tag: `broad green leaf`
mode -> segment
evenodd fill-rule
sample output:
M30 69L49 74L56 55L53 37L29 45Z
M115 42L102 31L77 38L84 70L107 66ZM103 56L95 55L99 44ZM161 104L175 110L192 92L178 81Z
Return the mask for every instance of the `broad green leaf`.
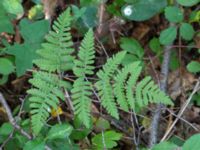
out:
M154 37L154 38L150 40L149 45L150 49L157 54L162 51L162 48L160 44L159 39Z
M16 68L17 76L19 76L23 75L26 71L27 69L31 69L33 65L32 63L32 59L33 60L37 58L37 55L35 51L40 47L40 45L34 44L25 43L23 44L16 44L11 47L8 48L7 53L14 55L15 57Z
M78 12L81 14L75 14L80 16L80 15L82 16L78 18L76 22L76 28L82 33L84 33L90 28L96 27L98 24L98 20L97 16L98 10L97 6L90 6L86 7L83 7L80 11L82 12Z
M172 26L174 27L170 27L162 31L159 38L160 43L164 45L169 45L173 43L176 38L177 34L177 30L176 27Z
M15 59L17 76L19 76L23 75L26 71L27 69L31 69L33 65L32 62L33 60L37 58L36 50L39 48L44 39L45 34L48 32L49 28L49 22L45 20L39 21L32 23L25 19L20 22L20 32L25 41L23 44L16 44L10 47L8 47L7 53L8 53L15 56Z
M33 23L30 21L26 19L24 19L20 22L19 29L20 27L20 32L25 41L25 42L30 43L34 43L32 44L36 43L39 44L43 41L44 37L44 36L49 30L49 21L45 20L37 21Z
M196 61L191 61L187 66L188 71L193 72L191 73L196 73L200 72L200 63Z
M4 32L13 33L14 33L13 27L11 21L11 17L9 17L7 13L6 12L6 11L3 6L1 2L0 4L0 33Z
M84 14L86 10L86 7L84 7L80 9L76 6L74 5L70 6L72 7L72 10L74 19L76 19L81 18Z
M193 37L195 33L194 29L192 25L188 23L182 23L180 29L180 33L181 37L185 40L192 40Z
M0 58L0 74L7 75L13 72L14 71L14 67L12 63L9 59L5 58Z
M82 123L78 117L76 116L73 121L74 130L72 132L70 136L70 139L78 140L82 140L83 139L90 133L93 128L92 120L91 122L90 120L91 125L89 126L92 127L88 129L88 128L83 127Z
M102 131L104 131L110 128L110 125L108 121L102 118L99 118L96 122L96 126L95 124L96 127L95 128L100 131L104 130Z
M46 140L61 139L67 138L71 133L73 129L71 125L67 124L56 124L58 125L54 125L50 130L47 135Z
M43 139L33 139L35 140L28 141L24 146L23 150L44 150L45 148L45 141L44 143Z
M14 129L12 125L9 123L4 123L0 128L0 135L5 135L6 136L10 134Z
M172 143L165 141L166 142L162 142L156 145L151 149L154 150L174 150L179 147L173 143Z
M195 5L200 2L200 0L177 0L177 1L180 5L187 6L191 6Z
M2 2L4 7L8 13L13 14L17 16L22 16L24 12L23 7L21 4L21 1L19 0L3 0L3 2Z
M200 148L200 144L199 140L200 138L200 134L196 134L194 135L187 140L184 144L182 150L198 150Z
M181 9L175 6L169 6L165 8L165 16L169 22L172 22L177 23L182 21L183 19L183 14L181 10L179 10Z
M99 133L99 134L92 138L92 143L96 149L101 150L107 148L105 149L110 149L116 147L117 145L117 141L120 140L120 139L122 136L123 135L114 131L107 131L103 133Z
M130 53L135 55L139 58L142 58L144 54L144 49L143 49L138 41L134 39L130 38L121 38L120 43L120 47L124 50Z
M130 20L139 21L143 21L148 19L152 17L158 13L164 8L167 6L167 0L138 0L137 2L136 0L134 4L126 5L123 8L122 6L122 10L121 10L124 17Z

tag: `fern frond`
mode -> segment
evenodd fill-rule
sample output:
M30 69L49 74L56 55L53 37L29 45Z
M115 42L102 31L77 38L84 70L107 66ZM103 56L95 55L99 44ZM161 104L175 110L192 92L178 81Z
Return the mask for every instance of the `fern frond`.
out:
M73 89L71 90L72 94L73 103L75 111L75 113L83 123L88 129L90 126L90 120L91 101L90 97L92 94L91 84L86 78L87 75L92 75L93 73L94 65L93 67L95 55L94 46L94 38L92 29L90 29L85 35L85 36L81 44L81 46L78 55L79 58L75 61L75 65L73 69L74 74L78 77L75 81L73 85Z
M66 70L71 68L73 63L74 58L70 55L74 50L73 48L73 44L71 36L69 31L72 18L70 14L70 9L68 9L60 15L56 21L54 21L53 27L52 27L54 31L50 31L46 38L47 42L43 44L42 43L42 48L37 51L41 58L33 61L40 69L46 71L51 72L58 71L56 72L66 71Z
M130 104L131 108L134 108L133 91L132 86L133 88L133 84L134 86L140 74L142 67L140 66L140 62L135 62L125 66L121 71L118 71L118 73L115 77L114 86L114 93L117 101L120 106L124 111L128 111L129 110L129 106ZM127 81L128 77L129 79L127 83ZM130 79L129 77L130 75Z
M47 118L49 117L49 112L52 108L56 109L59 103L59 99L65 100L64 99L65 97L62 91L62 88L69 86L65 82L59 79L58 76L49 73L41 72L36 72L33 79L30 79L29 82L35 87L31 89L26 92L32 95L31 96L29 99L30 101L31 115L32 115L31 119L33 132L37 135L40 131Z
M169 105L173 105L173 104L170 99L164 92L160 90L158 86L154 84L154 83L151 79L151 77L147 77L149 76L146 77L141 81L137 84L136 91L136 95L137 103L140 107L144 107L144 106L148 105L149 102L157 103L161 103Z
M74 51L72 47L73 45L71 38L70 32L69 31L72 18L70 14L70 9L68 9L60 15L56 21L54 21L53 28L54 31L50 31L46 38L47 42L42 44L42 48L36 51L41 58L34 60L34 63L39 67L40 71L36 72L33 77L33 78L28 81L33 85L33 88L27 91L32 96L28 99L30 100L31 116L31 120L33 132L36 136L38 134L49 116L49 113L52 108L56 110L60 100L65 100L65 97L63 93L63 89L69 87L68 83L61 79L60 74L70 68L72 68L74 58L70 54Z
M118 111L115 102L114 95L112 85L110 82L115 73L118 69L118 67L124 57L126 53L124 52L120 52L113 56L113 57L108 59L106 63L103 67L103 69L98 72L97 75L99 79L99 80L96 84L97 90L98 88L98 93L101 99L101 103L105 108L109 114L118 119L119 117Z

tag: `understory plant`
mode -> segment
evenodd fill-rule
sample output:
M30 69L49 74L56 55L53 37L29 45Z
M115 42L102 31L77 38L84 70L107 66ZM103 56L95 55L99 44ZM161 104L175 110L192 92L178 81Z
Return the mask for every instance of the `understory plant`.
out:
M70 9L68 9L62 13L56 21L54 21L53 28L46 37L46 42L42 44L42 48L37 51L40 57L39 59L34 60L34 64L40 69L33 72L33 78L28 81L32 84L32 88L27 91L30 94L31 122L34 135L38 135L47 120L52 109L57 109L60 102L60 100L65 101L65 91L71 91L72 102L75 114L86 127L89 128L91 119L91 104L94 91L96 91L102 106L106 109L109 114L119 120L119 113L117 107L119 106L122 110L126 111L138 109L148 105L150 103L160 103L172 105L173 104L168 96L164 94L164 92L160 91L158 86L151 80L151 77L147 76L142 79L139 78L142 70L142 67L139 61L138 61L122 66L122 61L126 53L125 51L120 52L108 59L101 69L95 74L94 70L95 56L94 37L92 29L87 32L81 44L77 57L75 57L71 54L74 52L72 39L70 33L70 25L73 18L70 14ZM77 78L73 83L72 89L69 84L63 78L64 72L72 70ZM95 84L89 80L88 76L97 76L97 81Z

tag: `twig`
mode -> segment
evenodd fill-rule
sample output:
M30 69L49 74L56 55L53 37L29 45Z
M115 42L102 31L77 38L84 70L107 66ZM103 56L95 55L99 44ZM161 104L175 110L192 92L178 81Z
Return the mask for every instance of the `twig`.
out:
M171 46L166 46L165 50L164 51L164 59L162 65L161 73L160 88L162 91L166 92L167 81L169 69L169 65L171 50ZM151 129L149 141L149 146L150 148L154 146L153 145L157 142L157 138L158 126L161 113L162 109L165 106L162 104L158 104L153 117L151 125Z
M192 92L187 100L180 110L177 116L177 117L167 131L161 140L162 141L164 141L167 137L175 125L182 115L189 104L191 100L195 93L199 90L200 86L200 77L196 84Z
M12 139L13 135L13 134L15 130L13 130L9 135L6 140L3 140L5 141L1 144L0 149L1 150L2 150L5 145L7 144L10 139Z
M174 113L169 109L167 108L166 110L171 114L173 115L171 116L174 116L184 122L188 125L192 127L194 130L199 131L200 131L200 129L199 129L196 127L194 125L183 118L180 117ZM170 123L170 125L171 125L171 124ZM168 129L169 129L169 128L168 127Z
M5 109L6 112L10 123L14 126L14 128L18 130L22 135L26 137L30 140L32 139L31 135L21 128L16 122L12 115L10 108L7 103L5 99L2 94L1 92L0 95L0 102Z
M13 125L14 129L17 129L21 134L27 138L27 139L32 140L32 136L24 130L18 125L16 121L12 115L11 110L6 101L3 95L2 94L1 92L0 95L0 102L5 109L6 112L8 117L9 122ZM46 145L45 148L47 150L51 150L51 148ZM10 138L10 137L11 136L7 137Z

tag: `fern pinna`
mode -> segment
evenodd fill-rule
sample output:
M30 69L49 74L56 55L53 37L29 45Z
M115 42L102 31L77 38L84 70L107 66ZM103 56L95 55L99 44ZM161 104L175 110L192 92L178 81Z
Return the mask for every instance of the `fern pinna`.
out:
M47 42L43 44L41 49L37 51L41 58L34 60L34 63L39 67L40 71L35 71L33 78L29 80L33 87L33 88L27 91L32 96L29 98L30 102L31 114L31 118L32 128L35 135L37 135L40 131L49 116L49 112L52 108L56 109L59 103L59 99L64 100L65 98L63 92L63 88L67 88L69 85L65 81L61 79L61 73L66 70L72 68L72 64L73 58L70 54L74 51L72 47L73 43L72 44L71 36L69 31L72 18L70 14L70 10L68 9L63 13L62 13L56 21L54 21L53 27L53 31L50 31L46 38Z
M97 89L102 102L101 101L102 104L108 112L109 114L118 119L119 118L119 114L117 110L117 103L123 111L127 111L130 109L135 109L135 106L142 107L146 106L149 102L158 103L168 104L171 105L173 104L168 96L166 96L164 92L160 90L158 86L152 81L150 77L146 77L142 79L138 84L137 81L142 70L142 65L141 67L140 62L134 62L125 66L122 70L119 70L119 66L121 62L125 55L125 52L120 52L108 60L107 61L107 62L103 67L97 74L99 80L96 84Z
M86 127L89 127L90 123L90 116L91 103L90 96L92 95L92 91L91 88L92 84L87 80L86 76L88 75L92 75L94 72L93 73L94 65L93 67L95 55L93 54L95 53L94 48L94 38L92 30L90 29L86 34L81 44L80 50L79 50L78 54L78 58L75 62L75 64L73 70L74 74L78 77L75 81L73 85L72 94L73 103L75 111L75 113L78 117L83 123Z

